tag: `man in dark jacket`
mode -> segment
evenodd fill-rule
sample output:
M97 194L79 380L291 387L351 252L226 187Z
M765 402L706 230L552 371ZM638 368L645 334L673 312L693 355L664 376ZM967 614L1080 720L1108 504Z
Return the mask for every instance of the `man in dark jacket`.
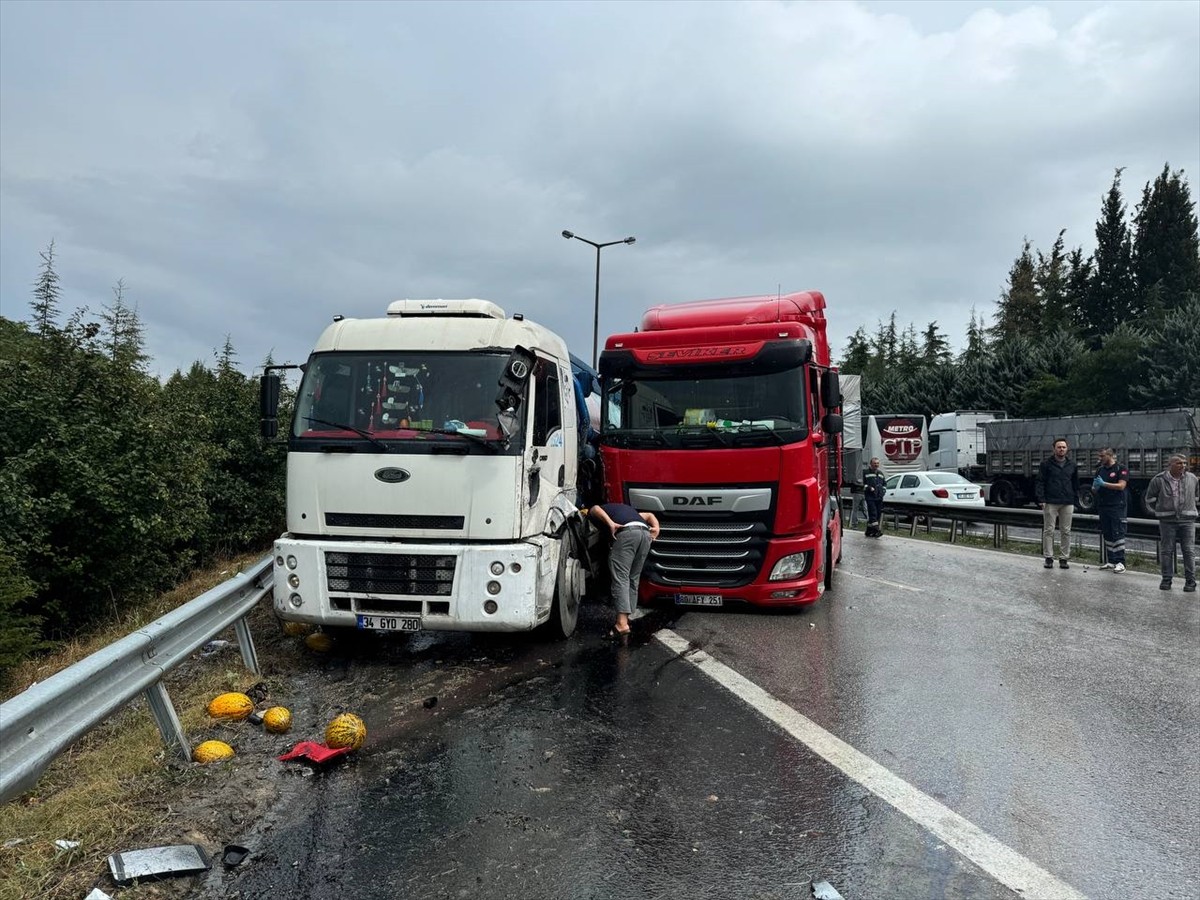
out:
M1076 463L1068 458L1069 445L1065 437L1054 440L1052 455L1041 463L1035 486L1036 499L1043 512L1042 544L1045 568L1053 568L1054 547L1053 540L1056 520L1059 528L1059 566L1063 569L1069 568L1071 526L1075 500L1078 493L1078 471Z
M881 537L882 510L883 500L886 493L885 476L879 468L880 463L878 458L871 458L869 467L864 474L864 497L867 508L868 525L864 534L868 537Z

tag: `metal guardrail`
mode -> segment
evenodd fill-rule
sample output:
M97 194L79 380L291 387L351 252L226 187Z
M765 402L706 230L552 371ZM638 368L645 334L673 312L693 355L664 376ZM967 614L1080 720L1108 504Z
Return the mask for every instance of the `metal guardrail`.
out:
M1041 530L1043 521L1042 510L995 507L955 507L894 501L884 498L883 517L891 516L894 529L899 530L900 515L911 517L909 534L915 534L919 521L924 519L928 528L934 519L950 522L950 541L955 542L959 533L965 536L967 522L993 525L993 546L1000 547L1007 538L1007 528L1011 526ZM1127 522L1127 537L1156 541L1156 556L1160 553L1158 521L1153 519L1129 518ZM1099 515L1075 513L1072 519L1071 532L1101 536ZM850 505L843 501L843 521L848 520ZM1104 541L1099 539L1099 549L1103 558L1105 554ZM1200 523L1196 531L1200 536Z
M162 681L165 674L230 625L234 626L245 666L252 672L259 672L256 653L245 617L272 589L273 559L269 555L250 568L159 619L0 704L0 803L31 789L54 758L139 694L143 693L168 747L190 760L190 747Z

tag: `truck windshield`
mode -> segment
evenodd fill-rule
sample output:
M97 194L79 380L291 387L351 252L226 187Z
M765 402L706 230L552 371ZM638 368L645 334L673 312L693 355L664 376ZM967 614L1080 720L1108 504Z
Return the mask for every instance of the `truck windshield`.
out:
M495 405L499 381L508 356L502 351L451 352L338 352L315 354L310 358L299 391L292 429L293 446L299 449L318 449L339 441L373 450L395 448L397 452L445 452L452 447L458 452L521 452L523 425L508 448L504 448Z
M790 443L804 438L808 434L803 369L797 368L768 374L756 373L733 377L669 377L642 377L612 380L605 387L603 410L604 442L622 446L719 447Z

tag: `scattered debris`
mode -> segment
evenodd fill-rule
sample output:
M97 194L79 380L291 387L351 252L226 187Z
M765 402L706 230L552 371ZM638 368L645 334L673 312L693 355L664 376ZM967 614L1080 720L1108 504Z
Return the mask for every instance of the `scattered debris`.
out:
M322 743L311 741L301 741L295 745L291 751L277 757L278 761L298 761L311 763L318 766L327 764L351 752L351 747L331 748Z
M816 624L812 622L809 623L809 627L810 629L814 629L816 628Z
M54 845L58 848L63 851L71 850L80 847L80 841L73 841L62 839L54 840Z
M127 886L135 882L171 877L190 875L208 870L210 866L203 849L197 845L189 844L158 847L114 853L108 859L113 878L120 886Z
M822 880L820 881L814 881L811 886L814 900L844 900L841 894L827 881Z
M712 794L705 799L709 802L717 802L719 799L718 795Z
M235 844L225 845L223 852L222 859L223 864L227 867L234 867L240 865L251 852L246 848Z
M11 849L26 841L26 838L13 838L5 841L0 846L4 849Z
M114 900L111 896L98 888L94 888L83 900Z
M438 696L431 696L423 699L423 707L426 709L430 709L437 705L438 700Z
M229 647L231 643L227 640L216 639L218 640L211 640L204 644L201 649L201 656L206 657L211 656Z

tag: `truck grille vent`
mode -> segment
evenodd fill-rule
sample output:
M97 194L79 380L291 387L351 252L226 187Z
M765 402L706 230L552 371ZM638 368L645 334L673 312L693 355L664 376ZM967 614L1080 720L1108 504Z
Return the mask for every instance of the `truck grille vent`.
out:
M705 586L726 588L743 586L753 582L761 567L769 532L766 522L750 517L715 520L707 516L703 521L660 514L660 535L651 545L643 576L655 584L671 586Z
M330 512L325 515L326 526L335 527L350 527L392 529L428 529L461 530L464 526L464 517L458 516L339 513Z
M330 552L325 553L328 591L340 592L419 596L451 596L457 557L445 555Z

